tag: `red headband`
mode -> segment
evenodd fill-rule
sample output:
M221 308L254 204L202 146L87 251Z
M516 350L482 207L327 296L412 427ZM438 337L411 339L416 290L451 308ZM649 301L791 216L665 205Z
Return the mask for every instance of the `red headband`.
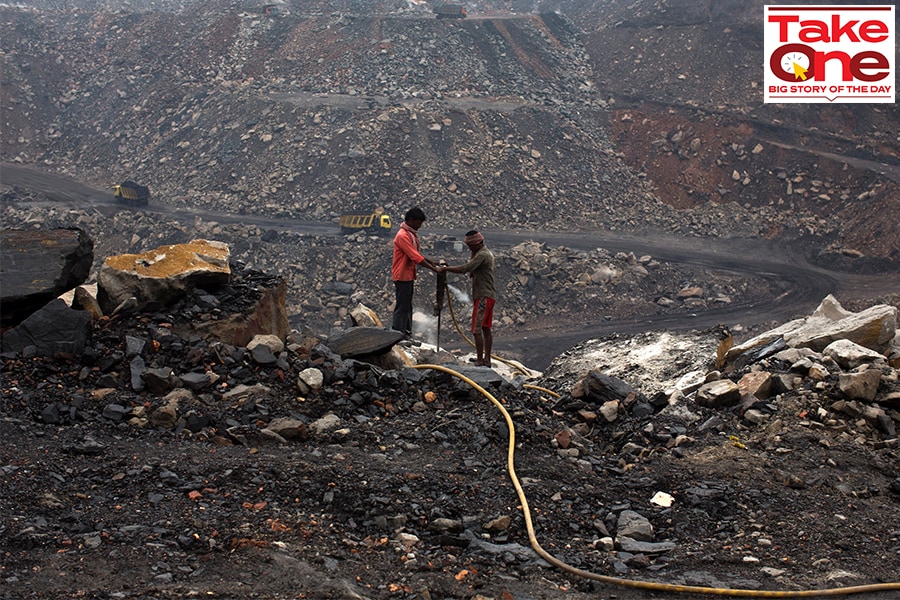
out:
M479 243L484 241L484 236L480 232L476 232L474 235L465 236L464 241L467 245L471 245Z

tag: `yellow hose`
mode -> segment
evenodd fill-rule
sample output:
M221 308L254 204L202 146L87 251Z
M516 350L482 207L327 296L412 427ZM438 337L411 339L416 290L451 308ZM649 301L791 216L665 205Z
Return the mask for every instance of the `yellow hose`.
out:
M546 393L554 397L559 398L560 394L549 389L545 388L532 384L523 384L524 388L532 389Z
M766 591L746 589L714 588L651 582L613 577L585 571L568 564L546 552L540 545L535 534L530 510L526 496L516 474L514 464L515 436L515 427L510 415L503 405L490 393L474 381L458 372L441 365L424 364L412 366L417 369L430 369L444 372L460 379L475 389L491 401L502 413L509 431L507 469L521 504L530 543L535 552L550 564L577 576L606 584L665 592L690 593L726 596L768 598L791 598L837 596L872 592L900 591L900 582L866 585L819 590L789 591ZM532 386L536 389L552 393L548 390Z
M450 297L449 285L445 284L445 294L453 323L460 336L471 346L475 348L474 342L470 340L461 328L457 320ZM511 361L494 354L491 354L489 358L497 360L516 370L527 377L534 375L529 371Z

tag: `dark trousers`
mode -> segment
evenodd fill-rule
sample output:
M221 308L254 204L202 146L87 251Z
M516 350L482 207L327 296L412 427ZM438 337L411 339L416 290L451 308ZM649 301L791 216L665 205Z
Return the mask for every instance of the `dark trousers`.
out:
M414 281L394 281L395 287L395 308L392 317L392 329L403 333L407 335L411 334L412 325Z

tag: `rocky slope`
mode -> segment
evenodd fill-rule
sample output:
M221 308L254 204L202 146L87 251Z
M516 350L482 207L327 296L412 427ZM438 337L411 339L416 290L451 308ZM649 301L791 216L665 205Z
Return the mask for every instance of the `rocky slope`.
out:
M391 302L386 239L308 234L252 219L284 216L329 223L346 208L384 207L395 216L415 202L427 209L426 245L438 253L427 227L457 231L471 226L537 231L531 240L496 245L504 300L497 322L505 336L551 325L712 313L722 306L773 305L797 283L632 252L549 243L553 229L628 232L650 229L685 236L803 239L798 251L835 268L895 275L898 246L896 178L898 115L896 106L812 107L760 106L760 2L473 2L466 22L436 22L425 3L322 0L280 3L269 16L251 2L83 2L77 11L67 2L37 0L0 8L3 126L0 159L72 176L101 190L127 177L152 186L153 211L110 210L108 194L66 197L4 186L1 222L6 227L82 226L95 240L96 259L204 237L229 243L238 273L260 271L286 278L293 330L285 345L223 344L185 332L187 324L215 320L216 306L254 288L252 276L235 281L226 295L193 297L159 311L97 319L83 355L38 356L31 349L0 354L0 598L449 598L642 599L655 592L590 580L550 566L531 551L522 503L506 470L509 435L515 430L515 463L542 547L582 570L633 580L727 588L795 590L884 583L900 570L897 356L764 346L738 364L719 365L723 329L620 335L579 345L552 361L534 388L468 366L465 355L405 345L410 361L443 362L477 378L510 413L512 426L484 396L434 369L387 368L336 354L328 346L360 300L386 316ZM898 305L897 291L864 280L848 308L861 311L881 302ZM743 321L740 308L727 323L743 339L768 327ZM611 392L593 369L616 376Z
M88 4L89 10L8 8L3 8L5 136L1 158L71 174L102 187L129 177L149 184L163 205L329 220L346 210L382 206L397 216L413 203L423 205L437 224L604 229L657 229L686 235L817 238L811 252L846 268L847 256L897 260L897 220L881 218L897 210L897 110L895 106L762 106L761 101L761 3L671 2L564 2L545 7L511 2L474 2L469 20L449 23L433 19L426 4L337 2L285 3L267 16L251 3L159 3L153 7L164 12L106 12L102 3Z
M733 347L716 331L614 338L572 349L537 380L497 364L505 378L460 356L405 343L386 357L338 355L340 336L260 336L240 345L197 334L223 315L242 311L270 278L237 268L226 286L192 292L161 310L94 318L84 352L46 354L28 345L0 353L0 469L6 485L0 486L3 598L138 598L204 596L228 598L590 598L599 593L629 600L647 597L648 589L675 591L680 586L753 590L798 590L858 586L872 598L896 593L900 542L896 529L900 498L897 449L898 365L895 307L878 306L854 315L828 298L813 315ZM535 543L568 566L552 568L532 550ZM530 539L523 509L527 500L537 537Z

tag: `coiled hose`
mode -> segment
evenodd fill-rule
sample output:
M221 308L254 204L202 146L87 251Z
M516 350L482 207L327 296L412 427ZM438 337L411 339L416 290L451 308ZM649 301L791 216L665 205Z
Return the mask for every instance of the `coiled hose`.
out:
M780 591L770 591L728 588L713 588L698 586L662 583L614 577L586 571L568 564L552 555L541 546L537 539L527 498L516 474L514 461L515 443L515 427L511 417L505 407L489 392L473 380L458 372L445 366L431 364L411 365L415 369L441 371L461 380L486 397L502 414L506 422L509 433L507 464L508 473L517 493L525 521L530 545L539 556L552 565L571 574L590 580L610 585L663 592L684 593L739 597L770 598L798 598L825 597L894 591L900 593L900 582L896 582L845 587L822 590ZM448 293L447 297L454 323L459 333L472 344L461 330L453 312ZM525 383L524 387L559 396L551 390ZM518 369L528 376L522 369L510 362L497 357L495 358Z

